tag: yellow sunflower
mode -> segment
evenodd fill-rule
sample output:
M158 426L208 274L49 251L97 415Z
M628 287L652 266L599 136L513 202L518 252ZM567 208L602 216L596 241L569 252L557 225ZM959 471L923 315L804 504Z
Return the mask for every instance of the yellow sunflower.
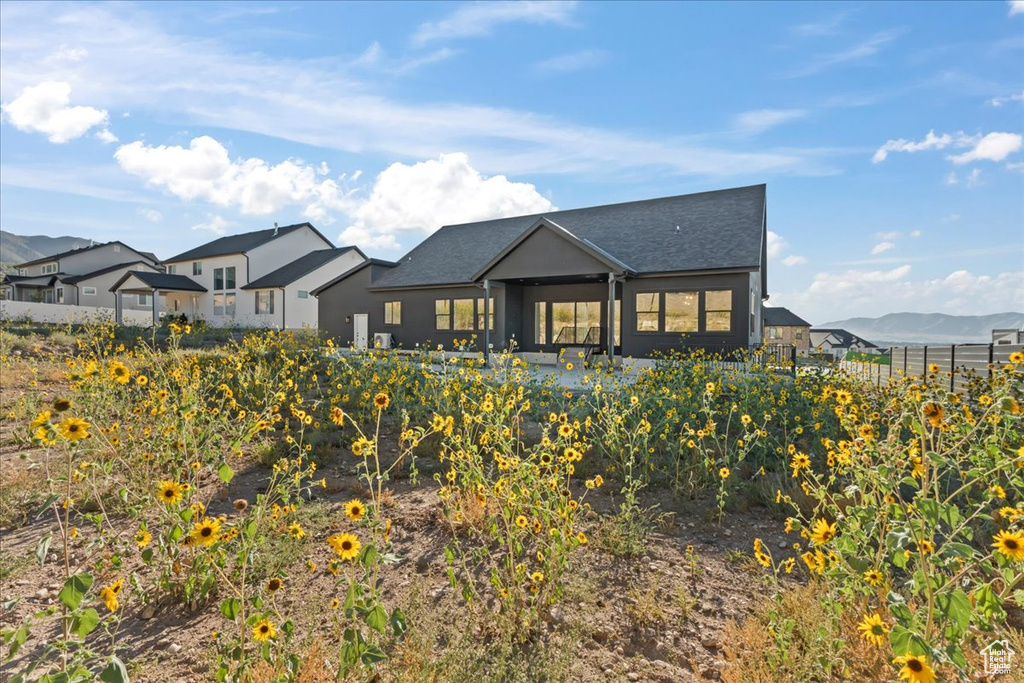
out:
M147 547L151 541L151 535L146 529L141 529L134 534L134 539L140 549Z
M90 436L88 430L91 425L86 421L79 418L69 417L62 421L57 427L60 434L69 441L78 441L86 438Z
M361 544L357 536L350 533L342 533L330 536L327 540L329 544L339 556L343 560L350 560L354 559L358 556Z
M181 501L184 489L184 485L171 481L161 481L158 486L158 497L164 504L169 506L177 504Z
M893 660L893 664L902 665L898 676L909 683L935 683L936 679L935 673L928 663L926 657L912 654L907 654Z
M1018 531L1010 532L1005 530L1001 530L992 538L994 539L993 546L995 550L1004 555L1011 560L1018 561L1024 561L1024 533Z
M863 573L863 577L866 582L871 585L876 586L882 585L884 578L883 574L878 569L869 569Z
M267 592L273 594L280 590L285 586L282 579L278 577L273 577L267 581L266 588Z
M114 361L110 366L109 370L111 378L116 382L120 384L127 384L131 376L130 370L122 363L118 361Z
M275 637L276 635L276 629L273 623L268 619L262 619L253 626L252 635L254 640L260 642L264 642Z
M379 410L383 411L388 407L390 403L390 399L388 395L383 392L378 392L374 397L373 401L375 407Z
M837 524L833 523L829 524L825 519L817 519L813 525L811 533L811 540L814 545L823 545L835 537L837 530Z
M119 607L118 595L123 587L124 579L119 579L101 590L100 596L103 601L109 612L115 612Z
M865 640L881 648L886 634L890 631L890 627L885 623L877 613L870 615L865 615L859 623L857 628L861 631L861 635Z
M195 524L190 535L194 543L209 547L219 539L221 523L219 520L206 517Z
M364 516L366 509L363 503L357 499L353 499L344 504L344 510L347 517L352 521L357 522Z

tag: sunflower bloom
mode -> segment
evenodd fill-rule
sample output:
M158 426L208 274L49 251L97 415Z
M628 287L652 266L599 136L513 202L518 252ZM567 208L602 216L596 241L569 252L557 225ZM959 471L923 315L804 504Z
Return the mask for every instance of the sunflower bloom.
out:
M886 634L890 631L890 627L885 623L877 613L870 615L865 615L858 624L858 629L860 630L862 638L878 647L882 647Z
M378 392L374 397L373 401L376 408L381 411L386 410L390 403L390 399L387 394L383 392Z
M124 579L119 579L101 590L100 596L103 601L109 612L114 612L120 607L118 597L124 583Z
M216 519L211 519L205 516L201 521L197 522L194 526L190 536L194 543L205 546L210 546L218 540L220 535L221 522Z
M994 539L993 546L997 552L1002 554L1011 560L1019 562L1024 561L1024 533L1018 531L1010 532L1005 530L1001 530L992 538Z
M878 569L871 569L864 572L862 576L867 583L874 586L878 586L882 585L884 578L883 574Z
M912 683L935 683L936 679L935 673L928 663L926 657L917 655L908 654L892 660L894 664L901 665L899 675L900 679Z
M57 427L60 434L68 441L78 441L86 438L90 436L88 430L91 425L86 421L79 418L69 417L62 421Z
M359 499L353 499L344 504L344 510L347 517L354 522L358 522L364 515L366 511L365 505Z
M151 535L146 529L141 529L134 534L134 539L140 549L146 548L151 542Z
M171 481L161 481L158 486L158 497L164 504L169 506L177 504L181 501L183 492L185 487L181 484Z
M276 635L276 629L273 623L268 619L262 619L253 626L252 635L254 640L260 642L264 642L275 637Z
M833 523L829 524L826 519L817 519L813 525L811 533L811 540L814 546L823 545L835 537L837 530L837 523Z
M357 536L350 533L343 533L330 536L327 540L329 544L342 560L350 560L354 559L358 556L361 544Z

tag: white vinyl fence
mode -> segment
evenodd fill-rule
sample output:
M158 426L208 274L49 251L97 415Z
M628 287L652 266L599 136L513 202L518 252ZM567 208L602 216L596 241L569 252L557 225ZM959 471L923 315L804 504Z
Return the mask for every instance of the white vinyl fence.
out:
M0 320L8 321L25 320L42 323L84 323L108 321L113 322L116 318L115 309L111 308L0 300ZM148 327L152 326L152 313L149 311L127 310L122 311L123 324L133 326Z

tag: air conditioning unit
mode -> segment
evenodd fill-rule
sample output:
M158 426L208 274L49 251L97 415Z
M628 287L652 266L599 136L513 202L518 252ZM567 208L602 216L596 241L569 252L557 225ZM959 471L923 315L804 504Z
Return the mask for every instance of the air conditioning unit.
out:
M373 338L373 347L381 349L391 349L393 342L393 338L391 333L374 333Z

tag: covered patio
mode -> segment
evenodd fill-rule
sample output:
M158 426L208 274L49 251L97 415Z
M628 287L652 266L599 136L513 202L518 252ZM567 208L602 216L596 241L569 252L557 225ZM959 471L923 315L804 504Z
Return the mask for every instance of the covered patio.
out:
M151 297L153 325L159 325L161 309L158 298L177 293L192 293L192 305L189 317L195 318L196 302L197 296L208 291L206 288L184 275L139 271L128 271L109 291L116 293L115 318L117 323L121 325L123 318L123 293L147 294Z

